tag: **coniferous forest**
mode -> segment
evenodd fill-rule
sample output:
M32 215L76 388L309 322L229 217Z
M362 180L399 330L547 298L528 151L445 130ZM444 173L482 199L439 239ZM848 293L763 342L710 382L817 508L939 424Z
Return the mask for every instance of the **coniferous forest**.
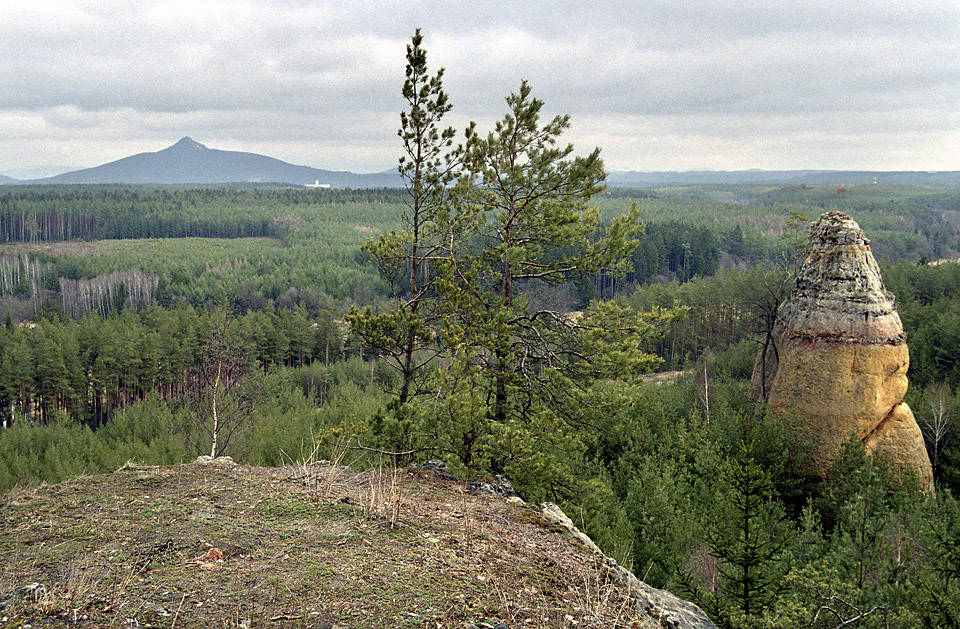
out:
M115 470L130 458L144 464L178 464L208 453L253 465L278 465L320 459L345 460L359 466L441 459L462 478L507 475L526 501L556 501L602 549L645 581L698 602L721 627L960 627L960 471L960 282L960 251L960 189L886 184L841 185L679 186L638 190L605 188L601 154L576 152L562 140L570 119L548 116L526 82L506 99L506 113L492 130L458 134L443 123L450 107L440 73L429 73L418 33L409 47L401 129L403 190L335 190L264 186L8 186L0 188L0 488ZM835 207L851 214L871 240L887 288L895 294L910 348L908 401L923 430L938 491L926 497L911 479L894 480L851 439L825 481L804 472L802 434L767 417L748 397L757 342L771 329L777 306L786 296L812 219Z

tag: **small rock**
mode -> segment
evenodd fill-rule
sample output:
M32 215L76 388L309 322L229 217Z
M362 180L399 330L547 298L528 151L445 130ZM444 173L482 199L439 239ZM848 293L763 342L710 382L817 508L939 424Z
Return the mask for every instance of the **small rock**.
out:
M515 490L511 482L504 475L498 475L495 478L505 497L512 497L517 495Z
M4 609L11 603L27 599L34 601L38 600L46 594L46 590L45 586L37 582L33 582L16 588L8 595L0 599L0 610Z
M194 463L201 464L215 464L228 466L232 466L236 465L231 456L212 457L208 455L202 455L195 459Z
M442 480L457 480L451 473L450 475L447 464L443 461L438 459L432 459L419 466L414 465L413 467L418 467L421 469L433 472L434 476Z
M444 461L437 459L432 459L421 465L421 469L429 470L446 473L449 471L447 465Z
M635 594L638 605L651 616L660 620L660 626L669 629L717 629L715 625L698 606L692 603L681 599L666 591L656 589L640 581L637 577L604 554L587 535L581 532L558 506L552 503L543 503L540 507L541 513L545 520L567 529L573 537L604 560L613 577L622 585L626 586Z
M512 484L507 478L501 475L496 475L493 481L481 481L468 484L468 490L476 493L482 495L497 497L512 497L517 495Z

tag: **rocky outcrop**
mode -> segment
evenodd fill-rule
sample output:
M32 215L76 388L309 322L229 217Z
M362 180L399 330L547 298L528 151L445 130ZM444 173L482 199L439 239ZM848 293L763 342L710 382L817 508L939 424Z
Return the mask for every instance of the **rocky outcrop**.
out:
M589 536L580 531L558 505L549 502L538 505L529 505L516 495L512 484L505 476L497 475L494 480L468 484L468 490L481 496L505 498L507 502L538 511L544 523L553 530L566 531L582 547L596 556L599 567L619 584L629 589L636 604L653 622L664 629L718 629L703 611L695 604L680 598L667 591L655 588L641 581L630 571L602 552ZM431 471L435 478L449 477L447 465L441 460L432 460L413 468Z
M778 312L770 347L756 361L752 386L755 396L766 398L772 416L799 422L809 437L808 463L813 471L825 477L845 440L855 433L867 451L883 458L895 475L915 474L924 490L932 490L932 474L922 435L911 410L902 400L907 389L908 349L893 295L886 290L867 238L854 220L841 212L828 212L812 225L808 248L789 297Z
M717 629L715 625L697 605L682 599L664 590L654 588L641 581L631 572L603 553L590 537L580 531L560 508L552 503L543 503L539 507L542 516L548 523L559 526L566 530L586 548L597 555L617 582L629 588L634 593L638 605L656 622L665 629Z

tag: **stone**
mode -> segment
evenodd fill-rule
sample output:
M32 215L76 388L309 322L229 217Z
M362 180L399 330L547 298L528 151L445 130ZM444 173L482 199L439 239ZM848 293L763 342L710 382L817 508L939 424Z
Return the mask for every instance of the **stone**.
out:
M409 465L413 469L419 469L432 472L435 478L442 480L456 480L455 476L449 473L448 467L446 463L439 459L432 459L421 465L413 464Z
M636 604L653 620L666 629L716 629L716 626L698 606L680 598L667 591L655 588L641 581L631 572L603 553L590 537L580 531L566 514L556 504L547 502L539 505L540 514L546 523L565 529L584 547L598 556L617 582L629 588L635 597Z
M813 224L805 256L788 299L780 306L774 326L772 351L757 356L751 389L756 397L765 397L771 416L798 423L808 438L807 460L811 470L825 478L848 437L854 433L868 452L883 459L896 476L915 475L924 491L932 491L932 471L920 429L904 398L908 385L909 350L892 294L886 290L868 240L852 218L836 211L825 213Z
M226 456L212 457L209 455L202 455L193 460L195 464L231 466L236 465L231 456Z
M13 603L25 600L33 601L34 602L39 601L46 596L47 590L45 586L38 581L15 588L10 594L0 598L0 610L4 610Z
M473 482L468 485L468 490L479 495L498 497L512 497L517 495L512 483L505 477L501 475L496 475L493 481L485 481Z
M443 461L439 459L432 459L424 463L420 467L425 470L429 470L437 472L448 473L448 468L447 464Z

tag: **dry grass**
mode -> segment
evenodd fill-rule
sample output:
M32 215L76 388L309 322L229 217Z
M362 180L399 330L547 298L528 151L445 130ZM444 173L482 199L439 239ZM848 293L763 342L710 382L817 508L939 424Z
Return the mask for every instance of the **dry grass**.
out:
M629 593L604 574L595 557L542 522L533 508L468 494L463 485L406 469L382 469L359 473L333 464L306 460L301 465L272 469L210 464L160 468L128 466L114 473L47 487L19 489L0 500L0 626L49 626L61 621L77 627L328 627L467 627L504 621L511 627L654 627L652 620L641 618ZM38 583L36 593L13 596L18 587Z
M398 527L400 523L401 509L404 497L403 484L401 479L402 471L397 468L387 469L380 467L372 471L367 493L366 507L369 513L378 514L386 519L392 528Z

